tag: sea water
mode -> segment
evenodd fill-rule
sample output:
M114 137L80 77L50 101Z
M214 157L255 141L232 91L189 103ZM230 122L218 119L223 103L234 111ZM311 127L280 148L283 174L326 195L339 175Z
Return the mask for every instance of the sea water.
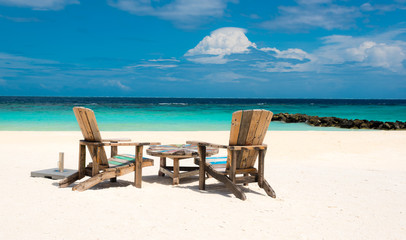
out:
M100 129L104 131L226 131L230 129L231 116L234 111L248 109L265 109L277 113L300 113L322 117L331 116L350 119L361 119L383 121L406 121L406 100L364 100L330 99L248 99L200 98L150 98L86 97L0 97L0 131L78 131L79 128L72 110L76 106L82 106L94 110ZM303 123L292 123L272 122L269 130L285 130L289 131L296 130L327 130L340 131L344 129L307 126Z

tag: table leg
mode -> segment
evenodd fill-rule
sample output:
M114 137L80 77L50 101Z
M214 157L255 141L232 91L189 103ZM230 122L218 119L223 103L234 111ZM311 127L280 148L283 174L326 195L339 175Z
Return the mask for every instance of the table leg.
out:
M179 160L178 158L174 158L173 161L173 185L178 185L179 183Z
M161 167L165 168L166 166L166 157L160 157L160 169ZM165 175L159 168L158 175L159 176L165 176Z

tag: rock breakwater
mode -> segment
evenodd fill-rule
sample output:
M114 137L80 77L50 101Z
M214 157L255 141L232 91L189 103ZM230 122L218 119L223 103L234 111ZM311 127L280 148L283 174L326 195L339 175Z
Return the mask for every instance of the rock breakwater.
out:
M390 122L374 121L354 119L346 119L334 117L325 117L311 116L304 114L295 114L283 113L279 113L273 115L272 121L281 121L287 123L305 123L312 126L325 127L334 127L352 129L369 129L392 130L406 130L406 122L397 121L395 122Z

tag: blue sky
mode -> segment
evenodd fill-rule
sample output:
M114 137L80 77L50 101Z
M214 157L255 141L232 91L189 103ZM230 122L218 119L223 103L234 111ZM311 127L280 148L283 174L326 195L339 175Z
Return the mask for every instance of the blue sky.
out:
M369 1L327 0L290 0L279 1L257 0L36 0L0 0L0 95L61 96L134 96L167 97L239 97L286 98L406 98L406 0Z

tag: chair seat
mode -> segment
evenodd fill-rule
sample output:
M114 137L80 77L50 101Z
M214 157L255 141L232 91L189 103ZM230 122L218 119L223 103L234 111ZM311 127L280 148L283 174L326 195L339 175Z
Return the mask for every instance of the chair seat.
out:
M210 164L214 168L218 171L223 172L227 171L226 170L227 158L227 156L219 156L215 157L208 157L206 158L206 162Z
M112 168L128 165L132 163L135 163L135 155L127 154L120 154L108 159L109 167ZM147 158L143 157L143 162L142 166L153 166L155 160Z
M215 157L207 157L206 159L206 163L211 165L218 173L224 175L228 175L229 173L228 169L226 167L227 161L227 157L225 156L219 156ZM236 169L236 173L238 174L249 173L257 173L257 169L255 168L248 168L244 169ZM195 164L198 165L199 165L199 159L201 158L195 158Z
M224 172L226 171L227 156L216 156L214 157L206 157L206 163L212 165L212 167L219 171ZM195 164L198 165L199 165L200 158L195 158Z

